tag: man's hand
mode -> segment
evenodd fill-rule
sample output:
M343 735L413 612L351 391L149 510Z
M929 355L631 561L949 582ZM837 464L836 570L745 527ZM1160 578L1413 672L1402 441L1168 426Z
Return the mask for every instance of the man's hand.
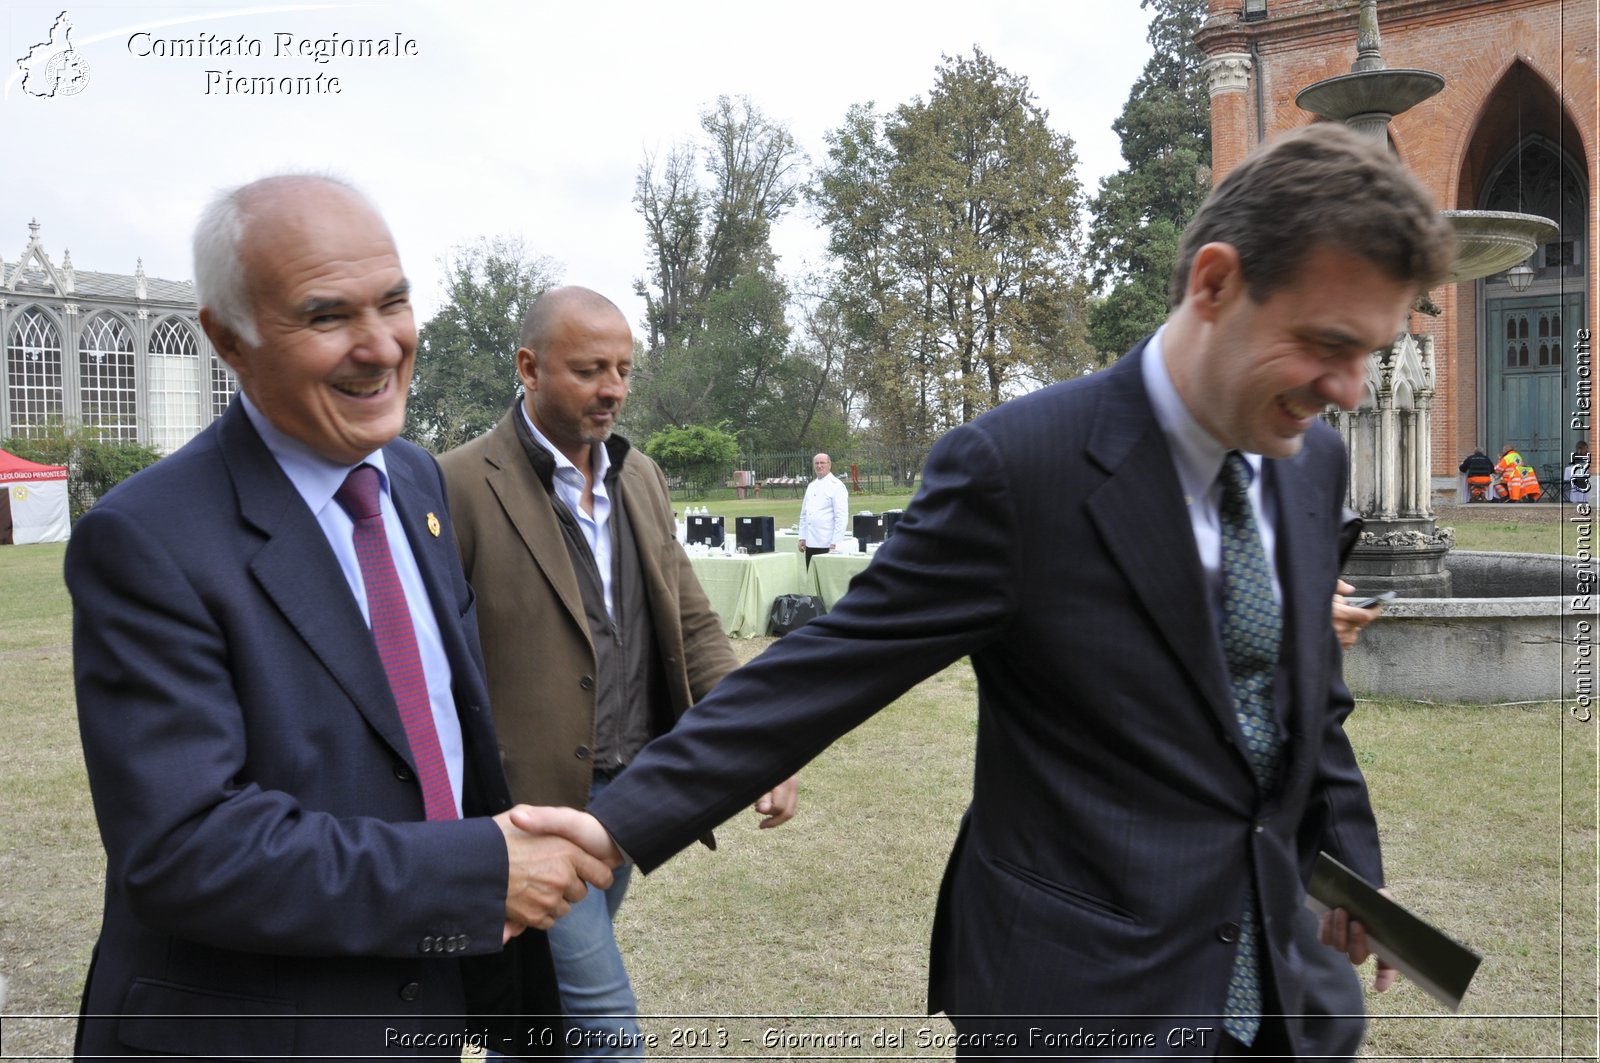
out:
M1318 938L1323 944L1346 954L1353 965L1359 966L1371 955L1375 961L1375 971L1372 988L1377 992L1386 992L1398 980L1399 972L1371 952L1365 928L1360 922L1350 919L1348 912L1342 908L1335 908L1322 915ZM1380 894L1390 896L1388 889L1381 889Z
M593 859L607 868L605 885L588 878L595 885L609 886L611 878L608 868L615 868L623 862L623 855L602 825L589 813L570 808L518 805L509 812L513 824L527 832L558 836L583 850Z
M587 893L586 882L603 889L612 883L610 867L577 844L549 828L540 828L541 820L535 820L532 827L524 826L515 820L516 813L528 806L519 807L494 817L506 840L508 855L507 915L504 938L508 940L528 927L547 929Z
M758 799L754 806L756 812L766 817L759 825L760 829L765 829L779 826L793 817L797 807L798 785L798 776L792 776Z
M806 540L802 538L797 540L797 551L803 554L806 549Z
M1355 645L1362 630L1382 612L1381 603L1367 609L1359 609L1347 604L1344 596L1354 594L1355 588L1343 580L1338 580L1332 606L1332 618L1335 631L1342 649L1347 652Z

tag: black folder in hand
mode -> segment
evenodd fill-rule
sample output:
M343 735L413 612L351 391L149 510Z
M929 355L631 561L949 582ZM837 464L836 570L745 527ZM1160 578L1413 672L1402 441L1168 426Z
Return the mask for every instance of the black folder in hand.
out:
M1483 957L1457 942L1404 907L1380 893L1376 887L1323 851L1314 865L1308 889L1307 905L1320 913L1343 907L1353 920L1363 923L1371 950L1453 1012L1457 1009Z

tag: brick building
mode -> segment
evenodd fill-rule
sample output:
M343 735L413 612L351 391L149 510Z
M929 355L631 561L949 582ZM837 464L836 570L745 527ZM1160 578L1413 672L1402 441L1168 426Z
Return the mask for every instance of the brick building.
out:
M1458 461L1477 445L1496 456L1505 443L1515 444L1546 480L1558 476L1577 437L1575 419L1589 432L1590 361L1581 330L1592 330L1597 300L1595 177L1600 176L1597 120L1596 5L1592 0L1379 0L1381 52L1387 67L1429 70L1445 77L1445 89L1396 117L1389 126L1390 146L1434 194L1441 209L1516 211L1557 220L1561 236L1538 248L1528 263L1536 273L1527 290L1515 292L1504 273L1434 290L1439 316L1412 315L1411 332L1432 337L1436 354L1431 443L1434 483L1453 481ZM1209 58L1214 174L1218 181L1263 137L1316 120L1295 104L1296 93L1317 81L1349 73L1356 55L1359 0L1209 0L1208 15L1196 40Z
M199 324L193 283L146 277L140 263L132 275L75 270L68 252L57 265L44 248L36 221L17 260L0 263L0 340L5 345L0 366L0 437L29 435L63 422L98 429L106 438L141 442L168 453L185 443L224 411L237 385L233 376L215 355Z

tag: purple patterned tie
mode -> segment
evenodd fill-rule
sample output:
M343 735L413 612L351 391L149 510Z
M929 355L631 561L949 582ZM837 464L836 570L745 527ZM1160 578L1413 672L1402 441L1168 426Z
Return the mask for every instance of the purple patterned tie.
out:
M458 818L451 784L433 720L426 678L417 645L410 609L390 554L379 502L379 475L376 468L364 463L351 471L334 497L354 522L353 541L365 589L372 632L418 771L428 820L453 820Z

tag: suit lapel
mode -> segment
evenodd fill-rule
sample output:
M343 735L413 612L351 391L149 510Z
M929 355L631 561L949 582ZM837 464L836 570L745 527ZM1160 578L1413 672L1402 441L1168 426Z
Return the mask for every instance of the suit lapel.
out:
M237 496L242 517L266 538L247 566L265 594L291 624L303 642L341 686L362 716L397 754L409 760L409 745L366 623L321 528L248 419L237 400L227 411L220 429L221 449Z
M1097 409L1088 457L1109 475L1086 499L1089 518L1100 530L1107 550L1152 621L1208 705L1231 734L1237 730L1219 636L1210 616L1195 613L1209 600L1189 518L1167 444L1150 405L1141 378L1142 344L1107 372L1106 388Z
M558 520L552 507L561 503L550 495L531 466L511 418L522 415L514 408L495 428L485 450L486 480L531 557L585 638L591 637L574 567Z
M439 514L444 505L437 490L430 491L417 481L409 462L392 447L385 449L385 465L389 475L391 499L410 545L433 610L447 657L459 687L463 667L476 671L475 655L467 645L459 618L456 597L450 573L455 546L443 533Z

